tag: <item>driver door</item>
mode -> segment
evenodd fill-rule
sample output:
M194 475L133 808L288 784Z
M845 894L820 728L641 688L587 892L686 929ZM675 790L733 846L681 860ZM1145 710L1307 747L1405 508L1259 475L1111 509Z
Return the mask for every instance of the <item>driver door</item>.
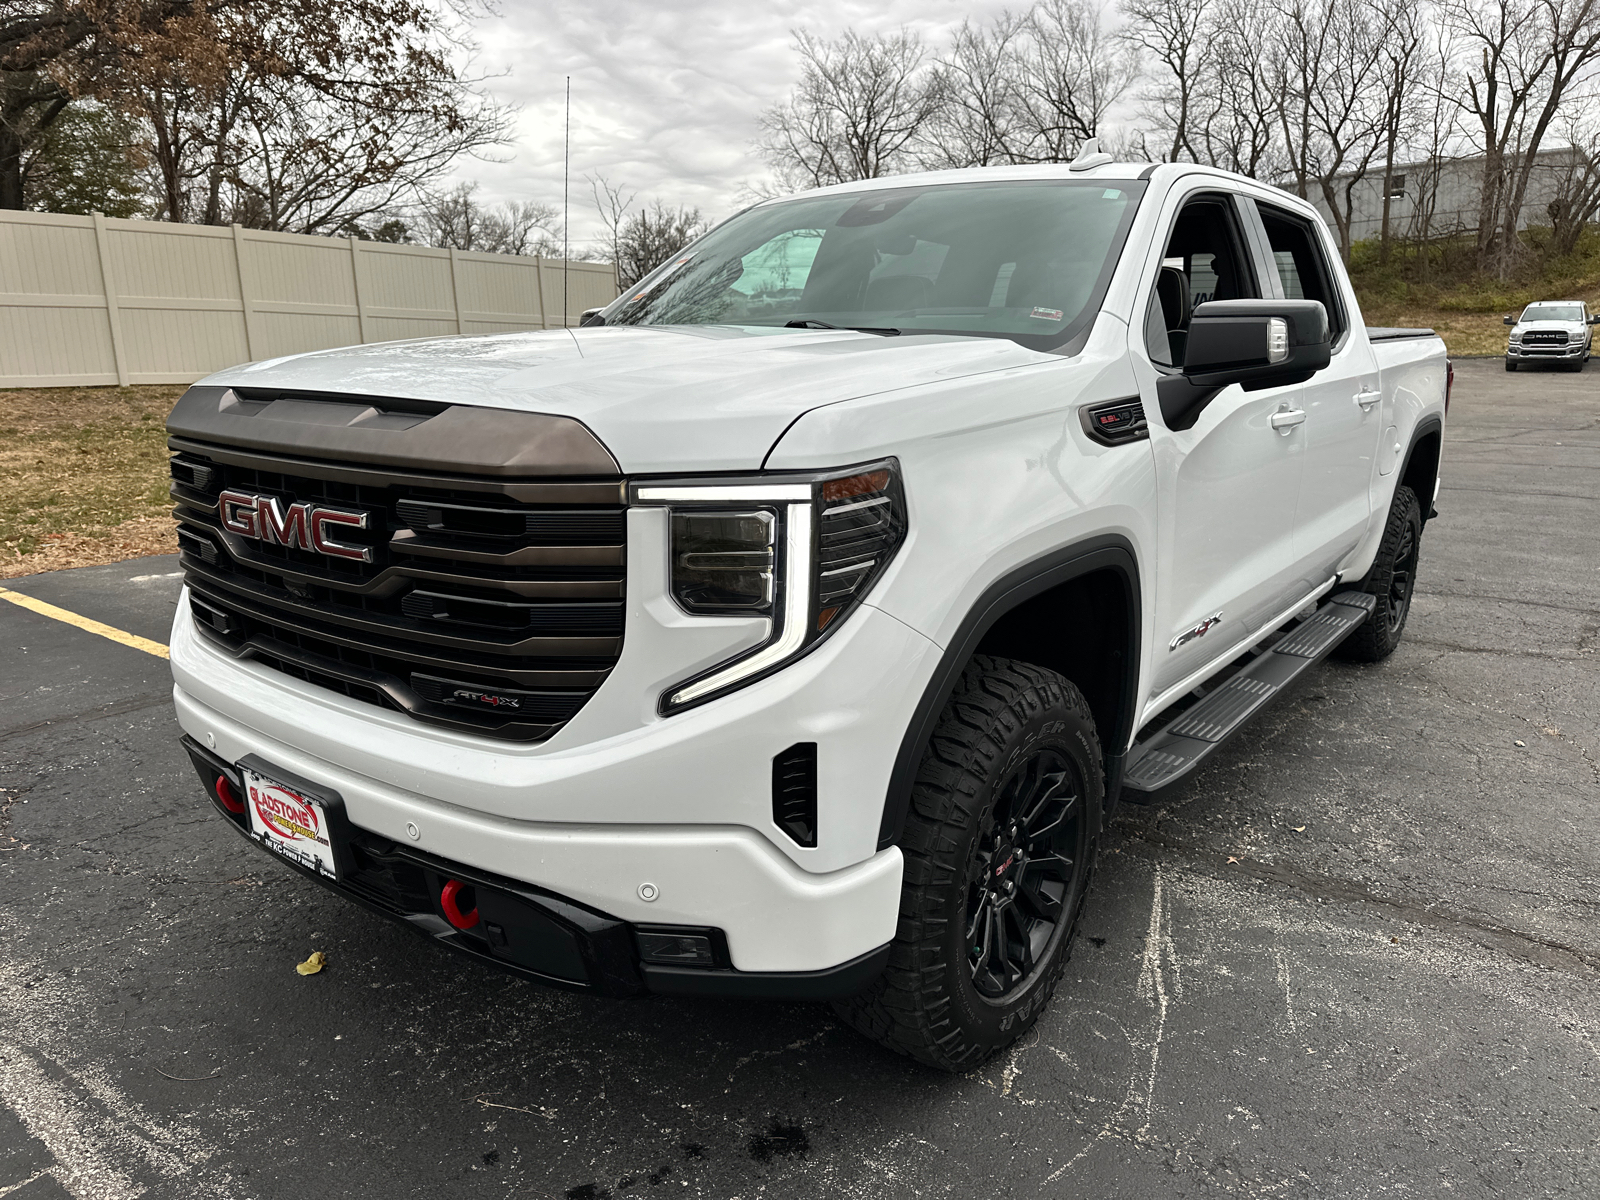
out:
M1191 312L1205 300L1264 298L1235 197L1214 192L1188 196L1172 220L1162 260L1149 283L1144 328L1133 333L1133 357L1156 459L1159 503L1152 683L1143 720L1152 715L1151 703L1240 644L1295 599L1295 521L1305 459L1303 438L1294 424L1273 425L1273 414L1298 411L1301 385L1246 391L1232 384L1203 402L1179 372Z

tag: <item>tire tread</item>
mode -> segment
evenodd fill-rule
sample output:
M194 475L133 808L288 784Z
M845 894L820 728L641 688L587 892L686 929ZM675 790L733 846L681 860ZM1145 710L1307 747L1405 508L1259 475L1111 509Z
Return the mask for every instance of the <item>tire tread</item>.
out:
M950 887L964 885L967 833L982 814L987 769L1004 750L994 732L1019 728L1029 713L1060 703L1094 730L1093 717L1086 700L1071 682L1049 669L1008 659L977 655L966 667L933 735L915 780L906 825L899 843L904 857L904 874L897 932L884 973L867 992L833 1003L838 1016L857 1030L890 1049L930 1065L957 1072L974 1069L997 1049L968 1040L952 1015L941 948L947 924L943 915ZM1028 1018L1017 1021L1013 1034L1020 1038L1045 1006L1066 965L1084 906L1079 903L1058 952L1037 984ZM1084 890L1093 877L1094 855L1090 853Z

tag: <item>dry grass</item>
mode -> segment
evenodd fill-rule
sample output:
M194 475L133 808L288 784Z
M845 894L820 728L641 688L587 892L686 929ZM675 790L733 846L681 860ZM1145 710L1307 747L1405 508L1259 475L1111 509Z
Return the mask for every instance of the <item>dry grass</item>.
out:
M180 385L124 388L61 388L0 390L0 579L60 568L104 563L176 550L167 492L168 477L164 422L183 389Z
M1504 354L1509 330L1502 324L1502 313L1484 314L1415 307L1399 304L1384 304L1363 298L1361 304L1363 321L1372 326L1427 327L1434 329L1444 341L1450 354L1455 357L1499 356Z
M1549 230L1534 227L1522 234L1523 251L1516 266L1502 278L1478 270L1476 244L1471 237L1441 239L1424 248L1397 246L1386 263L1375 240L1355 244L1349 271L1368 325L1430 326L1441 334L1452 356L1503 356L1509 332L1500 319L1538 300L1582 300L1594 311L1600 299L1600 234L1585 232L1570 255L1553 258L1548 251Z

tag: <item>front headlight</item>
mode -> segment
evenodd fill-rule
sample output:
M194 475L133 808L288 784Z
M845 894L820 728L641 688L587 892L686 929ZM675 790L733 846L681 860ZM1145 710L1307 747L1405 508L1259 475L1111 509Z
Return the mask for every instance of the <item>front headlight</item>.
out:
M779 669L820 642L842 624L889 564L906 534L906 512L898 462L892 459L828 472L775 474L752 477L638 482L631 487L631 502L671 508L670 578L673 600L689 615L763 615L769 620L768 633L762 644L668 690L660 700L665 714L717 697Z

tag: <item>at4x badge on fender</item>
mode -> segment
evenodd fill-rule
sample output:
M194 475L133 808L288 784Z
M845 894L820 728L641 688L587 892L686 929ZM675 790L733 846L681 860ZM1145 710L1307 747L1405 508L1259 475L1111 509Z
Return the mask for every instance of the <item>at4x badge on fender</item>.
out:
M1185 630L1172 639L1169 645L1169 652L1174 651L1191 641L1203 636L1221 621L1223 615L1220 611L1212 616Z

